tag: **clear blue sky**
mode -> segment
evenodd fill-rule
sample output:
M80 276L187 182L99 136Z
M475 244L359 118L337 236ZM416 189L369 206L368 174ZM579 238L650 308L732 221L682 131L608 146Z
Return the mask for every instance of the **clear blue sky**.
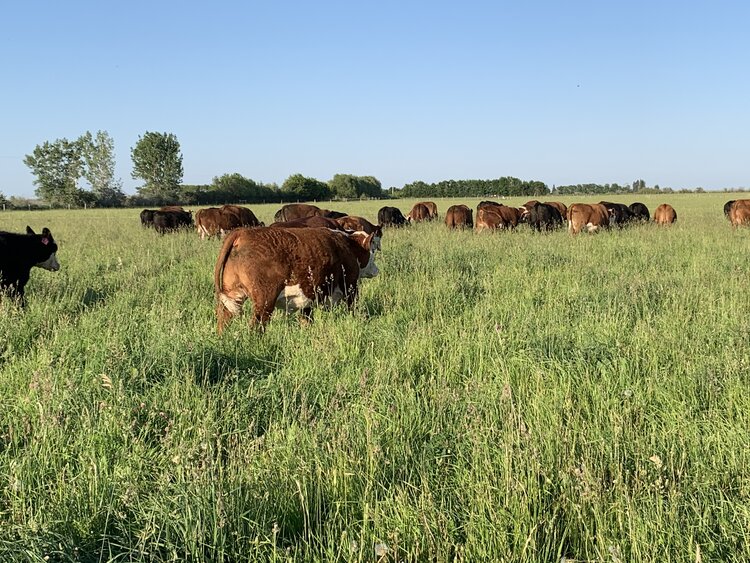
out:
M714 189L750 185L750 1L478 1L210 2L138 0L123 2L9 0L3 4L0 26L0 193L25 196L33 195L33 177L21 160L42 142L106 129L115 141L118 174L130 194L140 182L131 178L130 150L145 131L174 132L182 146L185 184L209 183L214 176L236 172L257 181L282 183L293 172L327 180L337 173L377 176L386 188L416 181L513 176L552 184L630 182L641 177L650 185Z

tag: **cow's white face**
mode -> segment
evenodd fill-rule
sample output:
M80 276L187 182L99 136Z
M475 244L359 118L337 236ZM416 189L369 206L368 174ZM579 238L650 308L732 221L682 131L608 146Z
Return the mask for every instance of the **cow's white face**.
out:
M48 259L39 263L35 266L51 271L59 271L60 267L59 263L56 258L56 253L52 253Z
M379 270L377 266L374 261L375 253L376 252L375 245L371 245L369 259L367 265L363 268L360 269L359 278L373 278L379 274Z

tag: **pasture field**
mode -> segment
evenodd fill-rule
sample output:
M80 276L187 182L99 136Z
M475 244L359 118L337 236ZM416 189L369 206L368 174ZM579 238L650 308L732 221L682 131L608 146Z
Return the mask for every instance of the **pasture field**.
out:
M194 231L164 236L140 227L137 209L0 213L0 230L49 227L59 246L60 272L33 270L24 311L0 301L0 561L351 561L693 562L750 561L750 229L733 230L721 211L728 194L612 197L620 202L672 203L679 221L668 229L649 225L591 235L537 234L524 227L510 233L449 232L440 222L387 231L377 260L381 276L362 282L357 310L316 311L312 325L275 313L265 334L249 330L245 319L235 320L221 338L216 335L212 273L220 242L200 240ZM332 208L375 219L378 207L392 203L407 212L413 201L330 204ZM269 224L278 205L249 206ZM442 217L450 204L478 200L436 200ZM602 198L560 198L566 203Z

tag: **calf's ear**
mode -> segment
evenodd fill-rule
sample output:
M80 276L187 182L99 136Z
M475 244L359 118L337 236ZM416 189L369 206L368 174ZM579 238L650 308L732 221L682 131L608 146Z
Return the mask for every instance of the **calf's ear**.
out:
M50 230L46 227L44 227L42 233L45 236L50 236L51 234Z
M35 234L33 230L30 226L27 225L26 229L26 233L31 235Z

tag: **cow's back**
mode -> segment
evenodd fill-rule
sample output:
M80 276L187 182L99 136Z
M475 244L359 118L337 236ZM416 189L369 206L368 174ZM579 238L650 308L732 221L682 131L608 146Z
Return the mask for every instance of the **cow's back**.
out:
M291 221L302 218L314 216L321 216L325 212L315 205L307 204L286 204L276 213L274 218L275 222L280 222Z
M654 221L656 224L665 225L673 223L677 220L677 216L676 212L672 206L666 203L658 206L654 213Z

